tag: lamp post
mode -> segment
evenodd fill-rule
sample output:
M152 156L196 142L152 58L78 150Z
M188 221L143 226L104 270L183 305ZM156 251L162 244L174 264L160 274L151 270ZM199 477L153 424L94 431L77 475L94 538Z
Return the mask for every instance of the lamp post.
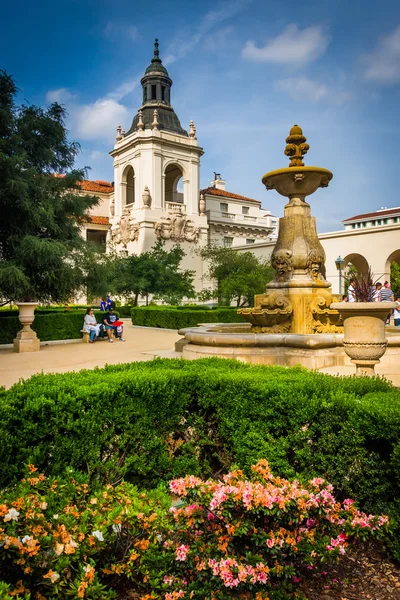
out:
M345 265L345 260L341 258L340 254L339 257L335 260L335 264L337 269L339 272L339 294L342 294L342 271Z

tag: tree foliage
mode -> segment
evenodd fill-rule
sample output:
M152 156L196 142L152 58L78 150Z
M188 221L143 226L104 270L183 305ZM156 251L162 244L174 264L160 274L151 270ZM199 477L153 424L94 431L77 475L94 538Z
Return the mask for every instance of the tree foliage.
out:
M0 70L0 278L0 297L3 301L18 300L32 300L60 302L69 299L74 292L85 284L86 272L81 261L88 247L80 234L81 223L88 219L88 210L98 202L96 198L78 194L80 183L87 171L74 169L74 162L80 146L76 143L68 141L64 123L65 109L55 102L45 110L32 105L17 107L15 103L16 87L12 78Z
M400 297L400 266L397 262L393 261L391 264L390 274L391 288L394 294L395 299L399 297Z
M194 271L180 269L180 265L185 253L178 245L166 251L164 242L158 241L151 250L138 255L120 255L116 260L114 268L114 285L116 293L123 296L134 296L133 305L137 305L139 295L147 298L151 295L158 299L161 299L171 304L178 304L184 297L192 299L195 295L193 281Z
M219 304L230 304L235 301L238 307L246 305L252 306L254 301L254 295L263 293L268 282L273 279L274 272L268 260L258 258L251 252L240 253L230 248L208 247L200 251L201 257L209 262L209 269L206 277L216 282L215 288L206 290L201 293L202 300L217 298Z

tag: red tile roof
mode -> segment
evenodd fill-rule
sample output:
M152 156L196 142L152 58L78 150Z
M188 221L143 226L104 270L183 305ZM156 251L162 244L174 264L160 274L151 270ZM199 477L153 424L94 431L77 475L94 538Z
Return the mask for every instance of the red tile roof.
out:
M110 182L106 181L99 180L93 181L85 180L79 183L82 190L92 192L102 193L109 194L114 191L114 187Z
M100 225L109 225L109 219L108 217L98 216L90 216L89 218L89 222L93 224Z
M209 187L199 191L200 193L205 195L207 194L221 197L230 198L247 201L248 202L255 202L261 205L261 202L257 200L240 195L213 187Z
M378 219L381 217L391 216L395 216L400 214L400 207L389 209L384 210L380 210L372 213L367 213L354 216L341 222L345 223L350 222L356 220L376 218Z

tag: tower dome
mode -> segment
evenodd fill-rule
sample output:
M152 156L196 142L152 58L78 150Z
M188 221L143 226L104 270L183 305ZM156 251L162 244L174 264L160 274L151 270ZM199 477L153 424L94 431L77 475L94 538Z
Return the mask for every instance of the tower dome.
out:
M158 112L158 129L174 132L187 137L188 133L181 126L180 122L171 105L170 100L172 81L169 76L168 72L159 56L159 47L158 40L156 37L154 45L154 55L141 80L143 95L143 102L141 107L144 129L151 129L154 118L153 113L156 108ZM136 114L128 134L135 132L137 128L139 118Z

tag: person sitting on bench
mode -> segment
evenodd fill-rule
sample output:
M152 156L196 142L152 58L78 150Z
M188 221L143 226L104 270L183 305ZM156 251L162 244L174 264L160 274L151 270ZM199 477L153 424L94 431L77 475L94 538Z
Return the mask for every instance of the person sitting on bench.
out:
M89 342L94 343L99 334L100 329L100 325L98 325L95 317L92 308L88 308L85 315L84 319L83 330L84 331L89 333Z
M123 338L123 324L119 320L118 314L114 313L113 307L109 309L103 321L106 329L109 341L111 343L113 342L112 335L112 331L115 330L115 335L120 341L124 342L126 338Z

